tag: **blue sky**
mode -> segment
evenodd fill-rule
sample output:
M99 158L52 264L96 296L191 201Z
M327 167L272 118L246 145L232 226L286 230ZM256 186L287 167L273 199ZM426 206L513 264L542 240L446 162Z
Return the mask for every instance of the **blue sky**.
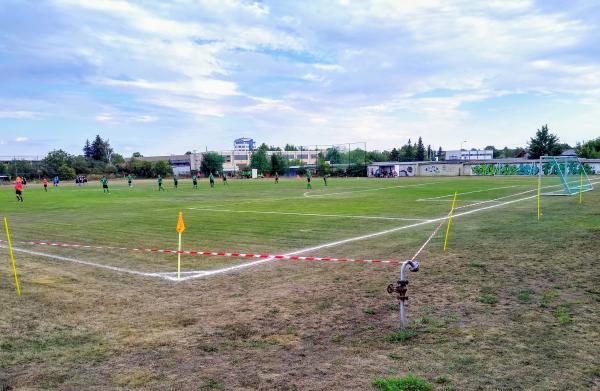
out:
M58 147L79 154L84 141L98 133L109 139L115 150L127 156L138 150L146 155L180 153L190 150L231 148L234 137L247 136L272 145L296 144L307 145L365 141L370 149L390 149L422 135L425 143L454 150L465 139L467 147L524 145L540 126L547 123L563 142L573 143L600 136L600 6L597 1L536 1L519 0L461 1L446 0L396 1L301 1L175 0L167 3L150 0L64 0L36 1L2 0L0 10L0 155L42 155Z

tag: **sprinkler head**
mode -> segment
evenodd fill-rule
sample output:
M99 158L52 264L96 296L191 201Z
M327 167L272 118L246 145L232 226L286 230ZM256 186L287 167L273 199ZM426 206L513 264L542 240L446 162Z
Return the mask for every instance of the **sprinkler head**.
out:
M413 261L409 263L409 270L412 272L418 272L420 267L420 262L418 261Z

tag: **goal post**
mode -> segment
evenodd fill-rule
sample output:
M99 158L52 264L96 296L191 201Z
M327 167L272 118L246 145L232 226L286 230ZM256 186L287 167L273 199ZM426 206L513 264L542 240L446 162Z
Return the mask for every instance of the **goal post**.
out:
M578 157L572 156L542 156L539 163L540 167L539 173L540 195L575 195L592 190L593 188L588 176L588 171L585 166Z

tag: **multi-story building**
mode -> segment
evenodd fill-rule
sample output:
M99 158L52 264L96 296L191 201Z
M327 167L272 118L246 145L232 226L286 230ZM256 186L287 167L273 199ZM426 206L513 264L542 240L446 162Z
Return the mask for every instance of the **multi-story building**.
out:
M450 160L459 160L463 161L470 160L486 160L493 159L493 149L487 149L483 150L465 150L445 151L445 160L449 161Z
M255 147L255 143L253 139L245 137L244 137L234 140L234 151L237 152L250 152L254 151Z

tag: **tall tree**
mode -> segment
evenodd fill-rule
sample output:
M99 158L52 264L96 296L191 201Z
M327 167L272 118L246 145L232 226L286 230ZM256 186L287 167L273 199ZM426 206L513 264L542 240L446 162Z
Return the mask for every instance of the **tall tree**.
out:
M414 161L415 159L415 149L412 144L411 140L409 139L407 144L401 147L400 152L400 161Z
M295 145L291 144L286 144L284 148L285 151L297 151L299 150Z
M326 149L325 160L330 162L330 164L337 164L341 163L342 159L342 157L338 149L333 147L331 147Z
M257 169L259 173L263 174L271 171L271 165L267 155L268 146L263 143L257 150L253 152L251 157L250 164L251 168Z
M437 155L438 160L443 160L443 151L441 145L438 150Z
M390 154L390 160L393 161L399 161L400 155L399 156L399 151L395 148L393 148Z
M215 174L222 171L223 167L224 158L219 154L215 152L207 152L202 154L202 158L200 170L203 175L207 176L211 173Z
M92 156L92 148L88 138L86 141L83 148L84 156L86 158L90 159Z
M533 159L537 159L541 156L546 156L544 155L552 156L560 154L560 148L558 144L559 139L555 134L550 133L547 125L543 125L541 129L538 129L535 136L530 139L529 146L529 156Z
M600 137L593 140L590 140L582 144L578 144L576 148L577 154L580 158L596 159L600 159Z
M58 174L58 171L61 166L65 166L70 167L72 163L73 156L62 150L54 150L49 152L46 157L42 161L42 169L44 174L48 176L54 176Z
M281 175L283 175L288 169L288 160L286 156L285 156L280 152L272 154L271 157L271 173L273 174L277 173Z
M109 163L111 155L113 151L109 144L109 140L104 140L98 135L97 135L91 145L91 158L94 160Z
M425 159L425 148L421 137L419 137L418 140L415 153L415 160L418 161L424 161Z
M426 157L427 155L427 160L433 160L433 153L431 145L428 145L427 148Z

